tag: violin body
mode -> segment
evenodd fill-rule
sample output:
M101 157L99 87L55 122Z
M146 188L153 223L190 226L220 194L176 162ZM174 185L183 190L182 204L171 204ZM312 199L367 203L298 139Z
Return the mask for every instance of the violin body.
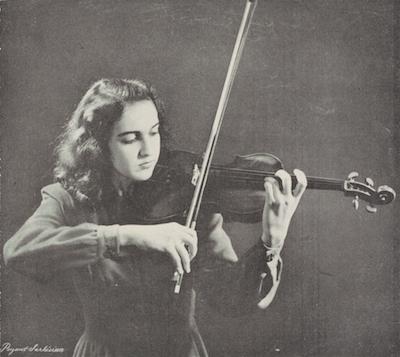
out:
M276 156L266 153L256 153L247 155L237 155L232 163L226 165L226 171L222 168L211 170L209 183L211 190L208 191L205 198L206 202L214 197L220 211L224 216L225 220L250 223L261 221L265 198L264 178L269 174L255 177L254 172L274 173L283 168L283 164Z
M272 154L260 153L262 154L238 155L231 164L220 166L213 166L210 172L202 203L202 207L215 212L221 212L226 220L253 223L261 220L265 197L264 182L263 178L255 180L252 176L238 175L244 172L275 172L283 167L279 159ZM193 179L193 169L198 166L202 159L199 155L185 151L171 151L162 157L150 180L135 185L134 191L130 194L135 201L146 202L134 215L144 224L162 223L172 221L183 222L195 187Z

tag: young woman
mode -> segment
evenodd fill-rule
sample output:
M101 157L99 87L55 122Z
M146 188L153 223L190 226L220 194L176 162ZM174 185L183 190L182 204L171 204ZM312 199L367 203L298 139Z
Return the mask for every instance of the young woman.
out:
M235 314L266 308L272 301L279 283L281 268L280 252L283 246L291 218L308 183L303 172L295 170L298 183L293 189L290 174L280 169L276 174L282 182L282 190L274 179L265 178L265 200L260 241L239 260L222 225L222 216L217 212L202 212L197 232L176 222L143 225L138 217L147 209L146 197L141 190L141 185L151 178L165 143L165 120L162 104L151 85L139 80L113 80L103 79L93 84L80 102L67 126L57 149L55 176L57 182L42 188L42 202L36 211L4 246L4 258L8 267L42 281L69 273L82 303L85 321L85 329L75 348L74 357L179 356L208 356L194 318L195 290L200 290L205 298L222 313ZM174 294L174 272L187 273L180 294Z

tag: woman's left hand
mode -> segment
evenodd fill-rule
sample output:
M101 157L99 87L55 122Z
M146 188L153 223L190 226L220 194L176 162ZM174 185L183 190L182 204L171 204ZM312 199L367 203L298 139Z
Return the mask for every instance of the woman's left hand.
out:
M294 174L297 179L296 187L292 188L292 180L290 174L282 169L276 172L275 176L280 178L282 185L282 190L280 189L279 184L276 179L269 177L265 178L264 186L266 191L266 197L263 215L263 230L262 239L265 244L270 247L275 248L280 251L284 243L292 217L307 186L307 179L305 175L301 170L295 169Z

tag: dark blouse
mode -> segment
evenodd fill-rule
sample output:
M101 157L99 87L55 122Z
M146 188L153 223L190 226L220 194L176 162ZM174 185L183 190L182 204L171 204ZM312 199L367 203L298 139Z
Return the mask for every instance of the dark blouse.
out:
M42 190L42 202L36 211L4 246L4 256L7 266L23 274L44 282L62 272L69 272L82 303L85 321L85 330L75 348L74 357L175 356L180 357L208 356L195 321L195 291L200 290L209 303L222 313L232 315L247 313L260 308L266 308L274 298L279 282L282 261L278 255L267 263L264 246L260 243L254 246L238 260L229 238L222 227L222 215L214 213L203 216L198 234L199 238L199 252L192 264L192 273L185 276L180 294L174 294L173 267L168 257L160 253L140 250L134 247L124 248L120 257L109 258L103 241L98 233L105 225L126 223L127 202L118 197L98 207L78 203L59 183L46 186Z

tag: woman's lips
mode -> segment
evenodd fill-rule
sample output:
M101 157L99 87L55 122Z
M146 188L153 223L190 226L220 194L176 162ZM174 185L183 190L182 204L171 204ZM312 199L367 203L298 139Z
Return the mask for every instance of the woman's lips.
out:
M139 164L139 167L143 169L147 169L153 167L154 163L153 159L152 161L147 161L143 163Z

